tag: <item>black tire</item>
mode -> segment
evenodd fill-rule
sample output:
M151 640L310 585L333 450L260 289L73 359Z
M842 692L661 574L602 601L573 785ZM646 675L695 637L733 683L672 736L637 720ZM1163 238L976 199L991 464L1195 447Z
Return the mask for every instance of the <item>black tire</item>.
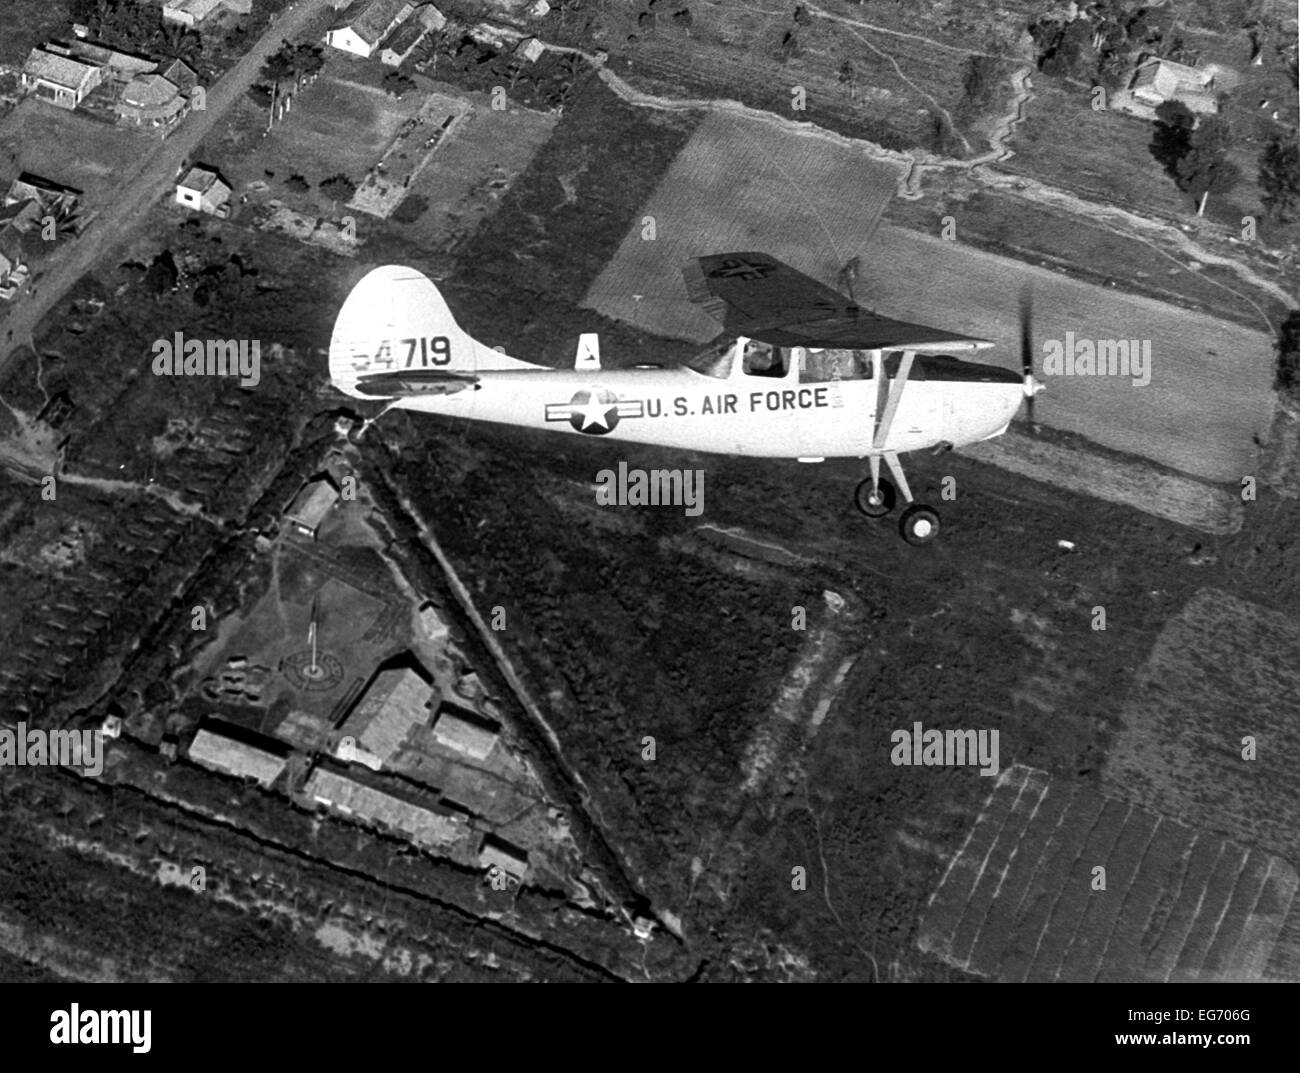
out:
M890 482L882 478L878 483L879 502L871 502L872 481L868 478L860 483L855 490L855 501L858 508L864 515L873 518L880 518L889 514L894 507L896 500L895 488Z
M900 532L904 540L915 546L922 546L931 542L936 538L940 530L940 521L938 513L932 508L921 504L913 504L903 514L900 519Z

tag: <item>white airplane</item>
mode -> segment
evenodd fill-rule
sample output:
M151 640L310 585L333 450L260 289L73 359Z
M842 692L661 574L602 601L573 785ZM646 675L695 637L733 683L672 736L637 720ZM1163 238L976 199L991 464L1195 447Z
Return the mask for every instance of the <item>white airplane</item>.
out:
M817 461L830 457L867 458L871 475L856 488L855 503L869 518L885 517L895 505L896 487L879 475L883 458L907 506L900 519L901 534L911 544L926 544L939 533L939 516L933 508L914 501L899 460L899 453L972 444L1004 433L1023 400L1041 389L1027 366L1023 375L940 353L982 349L992 343L881 317L765 253L733 253L701 257L685 270L688 294L723 323L725 339L682 366L641 365L602 369L596 334L580 335L574 367L558 370L521 361L476 341L457 325L436 285L414 268L377 267L356 284L337 315L329 355L330 379L339 390L357 399L384 400L395 408L706 452Z

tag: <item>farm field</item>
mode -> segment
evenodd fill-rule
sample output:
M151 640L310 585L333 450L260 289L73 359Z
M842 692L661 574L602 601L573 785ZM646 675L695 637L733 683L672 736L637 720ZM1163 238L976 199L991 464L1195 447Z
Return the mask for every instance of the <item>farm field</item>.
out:
M1019 295L1029 285L1034 297L1033 340L1040 376L1045 341L1125 339L1150 340L1150 383L1138 387L1131 376L1044 376L1048 390L1036 400L1036 420L1209 481L1234 482L1254 470L1256 437L1266 434L1273 416L1273 344L1267 334L1148 299L1074 280L1044 269L877 221L894 191L896 171L833 142L727 112L713 112L705 120L636 217L619 250L590 288L584 304L649 331L702 343L718 334L717 322L687 301L680 268L692 257L707 252L753 249L769 252L826 283L833 283L842 264L861 255L857 300L881 314L995 341L979 359L1018 369ZM655 221L654 241L642 239L645 218Z
M1274 344L1269 334L1145 298L1071 279L1043 269L915 232L882 225L874 236L870 259L865 257L858 287L862 300L880 312L996 341L979 359L1018 369L1018 303L1022 287L1032 287L1034 352L1038 373L1048 386L1035 402L1035 420L1209 481L1235 483L1255 470L1255 437L1267 434L1273 415ZM1043 376L1044 341L1064 341L1067 331L1077 340L1134 339L1151 341L1150 384L1138 386L1127 376Z
M1145 805L1193 823L1221 830L1240 840L1260 843L1292 860L1300 859L1300 799L1293 770L1300 740L1295 714L1300 711L1300 675L1293 655L1300 650L1300 625L1291 617L1214 587L1199 590L1164 628L1123 709L1125 730L1118 736L1104 771L1107 783ZM1242 757L1245 736L1256 740L1256 758L1248 761Z
M866 265L878 219L895 190L901 174L897 167L870 159L861 151L794 128L718 110L706 117L634 220L618 251L591 286L583 304L611 317L631 322L643 330L702 343L719 333L718 322L687 300L681 270L693 258L713 252L756 250L772 253L817 278L833 280L843 263L858 254ZM654 240L644 238L647 219L654 221Z
M551 135L558 119L557 115L519 108L492 111L488 95L434 82L435 91L455 95L468 102L471 110L449 137L439 144L431 160L412 182L406 201L407 210L397 209L402 235L424 249L439 250L458 245L494 212L500 200ZM429 207L418 214L414 212L418 198Z
M1239 846L1211 830L1194 828L1074 782L1017 764L1005 771L928 906L919 941L921 948L975 974L1011 982L1175 981L1292 979L1300 965L1300 953L1288 939L1300 910L1293 898L1300 881L1292 864L1261 849ZM1097 888L1098 868L1104 869L1105 887Z

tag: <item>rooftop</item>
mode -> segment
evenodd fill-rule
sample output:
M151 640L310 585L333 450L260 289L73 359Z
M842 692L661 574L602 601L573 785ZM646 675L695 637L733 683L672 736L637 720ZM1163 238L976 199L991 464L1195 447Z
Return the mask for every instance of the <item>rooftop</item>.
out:
M123 91L121 99L123 104L140 108L154 108L164 106L178 96L179 90L177 86L160 74L139 75L130 81Z
M363 819L397 829L420 841L446 845L458 840L468 828L467 822L462 816L439 813L408 802L351 778L319 767L310 777L304 788L304 792L319 801Z
M370 0L367 4L357 9L359 13L347 24L359 38L374 46L399 17L403 17L403 9L408 15L413 8L408 0Z
M227 731L214 725L199 729L189 748L189 756L192 761L234 775L254 778L264 786L269 786L286 766L288 759L269 748L263 748L228 734L239 732L235 727Z
M23 68L23 75L70 89L79 89L99 68L69 57L40 49L33 49Z
M286 516L292 521L314 531L339 499L339 493L329 481L322 477L303 486L286 512Z
M423 24L415 20L410 20L398 26L383 43L383 48L391 50L399 56L406 54L428 31Z
M485 868L498 867L503 871L521 880L528 870L528 852L490 834L484 836L480 849L479 857L480 865Z
M434 691L426 680L411 668L398 668L379 672L341 727L343 733L354 737L359 745L383 761L387 761L402 745L413 727L425 725L429 714L428 705Z
M477 759L486 759L498 739L499 728L475 714L443 701L439 707L433 727L434 736L440 743Z
M219 175L214 169L201 165L196 165L189 170L178 185L190 190L202 193L206 192L221 180Z

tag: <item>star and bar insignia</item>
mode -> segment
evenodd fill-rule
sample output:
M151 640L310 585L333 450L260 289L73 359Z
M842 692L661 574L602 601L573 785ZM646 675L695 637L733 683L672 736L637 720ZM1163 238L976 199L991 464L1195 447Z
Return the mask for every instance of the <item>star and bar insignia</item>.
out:
M613 393L603 389L592 388L577 391L568 403L548 403L545 408L545 420L549 422L568 420L576 431L591 435L602 435L611 432L622 418L639 418L644 416L644 402L640 400L620 400Z

